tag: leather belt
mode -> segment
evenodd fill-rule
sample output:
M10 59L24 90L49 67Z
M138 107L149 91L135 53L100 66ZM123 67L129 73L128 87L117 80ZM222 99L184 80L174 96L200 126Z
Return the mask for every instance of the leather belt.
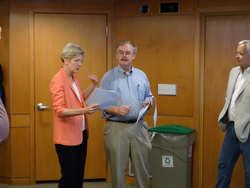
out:
M227 125L228 124L234 124L234 121L228 121Z
M136 119L127 121L125 121L113 120L107 119L107 121L117 122L122 123L131 124L136 123L137 120Z

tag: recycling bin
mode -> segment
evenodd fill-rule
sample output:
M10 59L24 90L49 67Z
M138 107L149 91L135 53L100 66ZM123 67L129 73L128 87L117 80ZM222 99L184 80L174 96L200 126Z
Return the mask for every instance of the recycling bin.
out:
M148 129L149 132L152 132L152 148L151 152L152 162L152 188L191 188L192 157L193 144L195 140L195 130L188 127L183 126L179 125L164 125Z

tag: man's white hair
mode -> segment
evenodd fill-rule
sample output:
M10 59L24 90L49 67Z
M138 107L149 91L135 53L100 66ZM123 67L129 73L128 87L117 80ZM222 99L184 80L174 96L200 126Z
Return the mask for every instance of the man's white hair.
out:
M250 40L243 40L239 42L238 45L240 45L246 43L247 45L247 50L250 56Z

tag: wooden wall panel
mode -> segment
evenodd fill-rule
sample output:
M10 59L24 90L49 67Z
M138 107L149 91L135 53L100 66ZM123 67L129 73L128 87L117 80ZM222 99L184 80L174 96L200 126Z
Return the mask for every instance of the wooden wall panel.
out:
M107 14L107 21L108 31L107 44L106 48L107 52L107 62L108 60L107 67L107 71L111 70L112 69L114 64L113 61L114 51L111 49L113 49L114 37L114 29L110 29L113 28L114 28L114 16L113 18L114 12L114 3L96 3L98 2L92 3L88 3L70 2L64 2L64 8L67 9L82 9L87 10L85 9L94 10L98 10L107 11L111 13L108 16ZM112 15L112 19L110 15ZM100 80L102 79L100 78L99 78Z
M9 1L0 1L0 26L2 29L1 37L0 42L0 62L2 69L4 78L3 83L4 88L5 88L6 108L7 113L10 114L10 58L9 41L10 37L9 36Z
M85 3L86 1L86 3L90 2L95 3L99 3L99 2L103 3L107 2L105 3L111 3L121 1L134 1L132 0L67 0L68 2L73 3L78 2L76 3L81 2ZM61 0L54 0L57 1L63 1Z
M19 127L23 128L26 127L30 127L31 122L30 121L30 116L28 115L12 115L10 119L10 121L11 127L15 128Z
M110 10L114 8L114 3L101 3L103 2L98 3L96 0L95 3L89 3L89 1L85 3L86 2L77 2L73 1L75 2L65 2L63 3L63 7L67 9L95 9Z
M165 0L164 3L173 2L178 2L179 4L179 12L175 13L160 13L160 8L159 10L160 4L164 1L158 0L150 0L146 1L138 1L120 2L116 2L115 5L115 17L137 17L160 16L179 15L195 14L195 8L199 7L198 6L198 0L188 0L190 1L182 0L175 1L169 0ZM148 5L149 9L148 13L145 14L140 11L142 5Z
M156 17L134 18L123 18L115 20L115 44L116 44L123 40L129 40L135 44L138 48L138 52L136 53L136 57L132 64L133 66L142 70L147 74L150 84L152 93L156 97L158 105L158 115L179 116L193 116L194 98L194 20L194 16L169 16L164 17ZM157 96L157 84L177 84L177 96ZM150 114L154 113L151 109Z
M12 144L13 168L13 178L21 178L25 177L26 178L31 176L30 169L30 132L29 128L12 128Z
M205 7L215 7L226 6L224 7L233 6L248 5L250 5L250 1L248 0L218 0L220 1L216 0L199 0L199 6L200 8Z
M29 45L28 42L28 19L25 19L25 13L18 7L14 7L11 4L10 28L11 26L11 61L12 83L12 114L28 114L29 112L29 68L29 58L27 49Z
M5 178L11 178L11 174L12 170L11 165L11 128L10 131L8 138L0 147L0 177ZM0 182L1 184L1 179Z
M12 114L29 114L30 106L30 73L29 52L28 27L28 22L29 8L35 7L54 8L61 8L63 3L57 2L32 2L10 1L10 16L11 38L11 55L12 89Z
M10 122L10 127L11 127L8 138L4 144L0 146L1 159L0 162L0 177L7 178L12 178L12 171L14 175L15 174L14 170L18 171L19 173L22 169L24 164L26 166L24 169L25 171L29 171L29 166L30 160L29 155L30 147L29 140L30 138L29 129L15 129L18 127L20 128L29 127L30 125L29 116L27 115L21 115L19 116L9 116ZM15 170L12 166L12 160L14 165L14 162L18 164ZM25 177L25 174L21 174L20 177ZM13 155L13 161L12 159L11 155L12 157ZM25 159L25 162L22 160ZM25 132L21 131L25 130ZM21 147L19 146L21 143ZM22 165L21 167L18 165Z

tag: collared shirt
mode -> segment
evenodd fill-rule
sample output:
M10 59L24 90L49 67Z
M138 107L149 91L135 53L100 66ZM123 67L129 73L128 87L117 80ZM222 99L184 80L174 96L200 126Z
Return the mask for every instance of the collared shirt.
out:
M240 73L236 81L234 90L231 101L228 111L229 122L230 121L234 121L235 119L235 102L237 98L239 95L240 89L241 91L242 86L244 83L250 72L250 67L247 68L244 72L243 74L242 71L242 70L239 66L240 72Z
M106 114L104 110L102 110L103 114L103 118L113 120L126 121L134 119L137 119L140 110L143 106L143 101L150 101L152 94L150 90L150 85L146 75L143 71L132 67L128 75L126 73L119 65L113 69L105 74L100 83L100 88L108 90L115 90L120 94L116 102L113 106L119 107L123 105L131 107L130 112L125 116L120 115L116 114Z

